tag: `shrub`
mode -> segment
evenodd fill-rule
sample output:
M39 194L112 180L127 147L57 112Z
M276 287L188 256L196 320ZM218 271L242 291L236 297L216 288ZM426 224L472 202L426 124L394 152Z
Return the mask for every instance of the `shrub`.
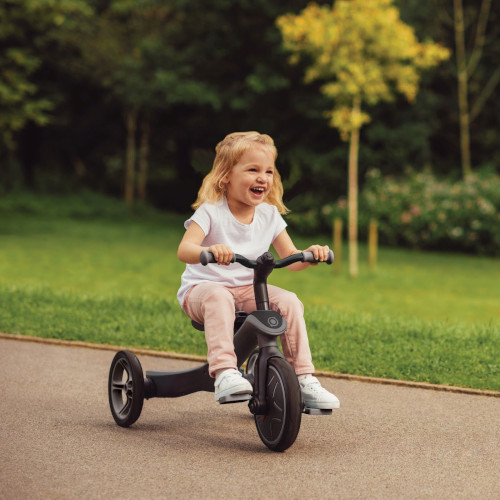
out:
M410 173L404 178L382 177L377 169L368 173L366 182L359 198L359 226L361 238L365 237L370 218L378 221L379 241L383 244L404 246L423 249L459 251L492 256L500 255L500 176L493 174L475 174L468 176L466 180L455 182L440 179L429 173ZM325 205L317 210L316 217L323 230L330 228L333 218L341 217L347 225L347 203L344 197L334 203Z
M85 190L71 194L61 194L57 195L24 191L12 192L0 196L0 217L7 217L12 213L21 213L46 217L64 217L78 219L87 219L104 218L118 220L143 215L152 216L157 213L155 209L143 203L137 202L131 211L123 201L95 192Z

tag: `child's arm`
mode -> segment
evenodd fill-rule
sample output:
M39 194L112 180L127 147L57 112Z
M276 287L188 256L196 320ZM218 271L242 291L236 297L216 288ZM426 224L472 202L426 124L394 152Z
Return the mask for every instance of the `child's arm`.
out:
M303 250L298 250L295 246L292 240L285 229L277 237L274 241L273 245L280 258L284 258L290 255L301 252ZM322 261L326 261L328 257L329 248L328 246L312 245L303 251L312 251L316 260ZM317 263L296 263L287 267L289 270L298 271L305 269L310 265L317 265Z
M183 262L190 264L200 264L200 255L203 250L208 250L212 252L218 264L229 265L233 256L233 251L228 247L226 245L220 244L213 245L209 247L204 247L201 245L205 237L205 233L197 223L193 221L188 227L180 243L177 254L179 259Z

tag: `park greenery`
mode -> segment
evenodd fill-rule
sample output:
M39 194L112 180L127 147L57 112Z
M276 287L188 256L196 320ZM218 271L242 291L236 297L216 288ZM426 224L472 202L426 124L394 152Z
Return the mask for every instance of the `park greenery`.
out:
M349 268L351 276L358 276L358 159L361 127L370 121L370 116L363 108L373 106L382 101L393 101L396 93L403 94L408 101L414 101L417 93L421 71L434 66L449 57L449 51L434 42L419 43L411 27L401 21L399 11L390 0L338 0L330 7L311 3L297 16L289 14L280 17L277 22L282 32L285 46L293 52L291 61L296 63L301 55L311 56L305 75L306 81L325 81L319 90L332 101L332 109L325 113L331 126L337 129L344 140L349 140L348 181L348 210Z
M132 215L121 202L88 192L78 196L70 195L56 198L48 196L10 195L0 200L1 257L0 264L0 332L145 348L205 356L206 348L203 334L193 329L176 300L183 264L177 259L176 249L183 232L183 216L156 212L146 205ZM500 293L500 270L494 258L381 247L377 269L368 269L365 245L360 245L360 274L356 281L350 278L345 265L337 275L330 266L322 265L300 272L274 271L269 282L296 292L304 302L312 352L318 370L436 383L500 391L499 363L500 329L497 298ZM297 244L303 246L319 237L300 238L291 232Z
M330 244L333 219L344 219L344 228L359 224L359 277L352 281L343 261L339 275L318 267L306 273L275 273L274 282L295 290L305 302L316 363L319 369L500 390L498 317L500 234L500 99L500 3L489 0L451 0L447 2L422 2L418 0L286 0L214 0L209 4L197 0L0 0L0 331L205 354L203 338L194 333L174 299L182 267L175 255L184 219L213 160L215 145L230 131L255 130L272 135L279 150L277 165L284 183L289 229L299 246L322 240ZM365 241L371 219L377 222L381 246L375 270L367 265ZM357 202L349 224L348 205Z
M435 175L454 180L483 168L498 170L500 159L498 147L499 101L494 98L500 79L499 3L488 0L456 0L442 3L405 0L358 2L305 1L215 0L208 5L194 0L0 0L0 41L3 48L0 60L0 185L2 190L28 189L49 192L70 191L81 187L125 198L131 206L137 198L169 210L188 211L204 174L210 168L216 142L234 130L258 130L272 135L279 149L278 166L286 183L285 202L296 212L314 207L302 205L304 193L315 192L311 202L318 207L346 196L349 149L333 127L355 103L345 99L356 94L371 122L363 126L359 147L359 184L362 189L368 170L379 169L383 175L404 176L405 169L430 169ZM329 15L324 47L332 51L330 60L339 64L311 76L315 56L304 54L296 64L290 64L291 53L280 28L281 20L299 16L309 8ZM420 72L428 48L441 63ZM466 130L469 167L463 168L462 130ZM358 6L357 15L345 11L349 5Z
M438 178L429 172L408 171L405 177L382 176L379 170L375 169L367 172L366 182L360 196L360 225L363 230L362 239L367 240L366 232L371 220L377 221L379 242L385 245L434 250L460 251L480 255L500 256L500 219L498 209L500 205L500 178L493 173L471 174L464 180L451 182ZM302 234L325 233L331 229L332 219L339 218L347 224L347 200L341 196L337 201L299 213L292 213L289 217L290 225Z

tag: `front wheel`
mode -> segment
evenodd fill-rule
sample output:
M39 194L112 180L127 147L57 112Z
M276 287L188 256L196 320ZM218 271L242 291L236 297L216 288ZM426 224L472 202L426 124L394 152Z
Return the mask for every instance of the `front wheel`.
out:
M109 402L112 415L116 423L122 427L128 427L134 423L139 417L142 410L144 398L144 379L141 365L137 357L129 351L120 351L115 356L111 364L108 382L108 390Z
M254 416L258 433L264 444L273 451L284 451L294 443L300 429L302 410L302 401L300 389L296 374L290 364L282 358L270 358L267 368L266 403L267 408L266 414Z

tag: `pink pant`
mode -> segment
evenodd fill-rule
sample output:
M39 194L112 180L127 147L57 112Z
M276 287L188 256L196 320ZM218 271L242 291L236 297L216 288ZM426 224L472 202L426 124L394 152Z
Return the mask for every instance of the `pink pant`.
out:
M200 283L189 290L184 301L183 308L187 315L196 322L204 324L206 340L208 349L207 357L210 374L213 378L218 370L237 367L237 359L235 354L233 341L235 310L240 310L250 313L256 309L253 286L229 287L214 283ZM304 309L302 304L295 294L272 285L268 285L270 308L280 313L285 319L287 323L287 331L280 337L284 354L293 367L297 375L313 373L314 369L303 315Z

